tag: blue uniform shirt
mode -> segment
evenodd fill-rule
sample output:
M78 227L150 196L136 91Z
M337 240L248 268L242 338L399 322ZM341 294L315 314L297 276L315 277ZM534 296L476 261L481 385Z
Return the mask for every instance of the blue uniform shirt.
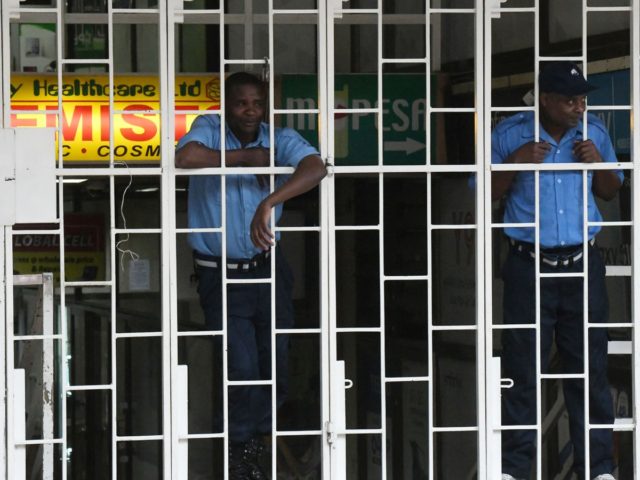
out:
M250 238L250 225L255 212L260 202L269 195L269 184L261 188L255 175L235 175L226 175L226 222L227 258L248 259L259 253L260 249L254 246ZM189 181L188 210L188 223L190 228L217 228L221 226L221 175L193 175ZM275 165L297 167L301 160L310 155L318 155L317 150L313 147L294 130L287 128L275 128L274 133L275 149ZM197 141L214 150L220 150L220 119L218 114L198 116L190 130L179 142L178 149L190 142ZM194 250L204 255L221 256L222 250L220 233L189 233L189 243ZM259 129L257 140L244 148L259 147L269 148L269 126L263 122ZM226 150L232 150L243 148L240 142L227 126L226 131ZM279 187L288 179L290 175L276 175L275 188ZM282 211L282 204L275 207L275 221L279 221Z
M540 246L548 248L582 244L583 238L583 212L582 171L540 172L539 194L540 210ZM534 112L524 112L507 118L496 127L492 134L492 163L503 163L508 156L522 145L534 140ZM535 213L534 172L519 172L515 177L507 197L504 218L504 223L533 223ZM544 160L545 163L574 163L579 162L572 153L574 142L583 140L583 125L581 121L576 127L568 130L558 144L540 125L540 141L546 141L553 147ZM594 142L604 162L618 162L608 133L604 125L596 116L588 114L588 137ZM597 207L592 190L593 171L588 171L588 221L601 221L602 217ZM506 235L516 240L535 243L534 228L505 228ZM601 228L597 226L593 226L588 228L590 240ZM621 181L623 177L622 171L615 170Z

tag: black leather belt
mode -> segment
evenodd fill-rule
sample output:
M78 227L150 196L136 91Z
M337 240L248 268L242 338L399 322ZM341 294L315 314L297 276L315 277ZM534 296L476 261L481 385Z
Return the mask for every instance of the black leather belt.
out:
M567 267L571 266L582 259L584 254L582 245L574 245L565 247L540 249L541 262L552 267ZM518 241L513 239L509 239L512 249L518 253L527 254L533 259L535 259L535 246L533 243ZM592 239L588 242L592 247L595 243L595 239Z
M259 253L250 259L227 259L226 270L235 271L251 271L264 265L269 261L270 255L270 251L267 251ZM222 264L221 257L207 256L194 252L194 263L199 266L207 268L211 268L218 269Z

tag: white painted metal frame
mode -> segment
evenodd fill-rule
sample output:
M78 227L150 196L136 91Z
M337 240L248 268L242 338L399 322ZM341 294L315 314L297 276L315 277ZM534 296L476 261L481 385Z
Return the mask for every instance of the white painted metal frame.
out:
M491 241L493 229L502 227L535 228L535 257L539 258L540 213L539 209L540 173L546 171L580 171L582 176L582 200L583 218L587 218L588 199L587 178L590 172L598 170L631 170L633 199L635 198L638 169L635 148L639 138L637 129L632 126L637 125L639 108L637 92L639 83L640 64L637 53L639 37L638 5L634 2L632 7L590 7L587 0L582 0L582 56L562 57L541 56L539 41L540 21L539 0L535 0L535 6L528 8L501 8L497 2L485 10L485 83L487 87L485 94L485 168L485 215L491 211L491 171L534 171L536 205L534 222L514 224L486 221L484 226L487 242L485 246L485 258L490 259L492 251ZM534 47L535 55L534 78L538 77L540 62L549 61L569 60L582 64L583 70L587 74L587 16L599 12L630 12L632 57L631 70L631 95L632 103L629 107L617 105L602 105L588 108L584 115L590 110L631 110L632 140L632 163L584 164L511 164L491 165L491 114L495 111L518 111L533 110L535 115L535 126L534 139L539 140L539 110L537 102L534 107L503 108L491 106L491 19L505 12L534 14ZM485 261L485 309L487 322L486 349L487 353L486 362L489 375L499 375L499 368L492 365L493 331L509 328L533 329L536 336L536 425L503 426L500 422L498 412L487 408L494 413L486 418L490 425L487 432L487 443L500 439L499 431L508 430L536 430L537 444L535 463L538 480L542 480L542 452L541 381L545 379L580 379L587 385L589 372L589 328L629 328L633 333L632 359L639 355L638 333L633 321L629 323L620 322L603 325L588 322L588 228L595 225L604 227L627 226L632 228L632 244L633 258L638 258L638 213L632 200L632 221L583 222L583 248L586 253L583 273L550 274L540 272L540 264L536 262L535 287L536 305L535 324L505 325L492 323L492 281L491 262ZM584 373L560 374L542 373L540 354L540 286L541 278L584 278L583 299L583 347ZM589 387L585 385L584 391L585 459L590 457L590 429L610 429L614 431L632 430L634 434L634 478L638 478L639 453L638 430L635 418L635 409L633 422L617 421L611 425L596 425L589 422ZM493 445L488 451L489 472L495 477L501 470L499 451L501 447L498 442L497 450ZM623 268L607 268L608 275L631 276L632 286L637 283L638 265L634 262L630 270ZM640 385L640 377L637 366L632 361L634 394ZM638 293L632 287L632 320L638 310ZM496 392L487 391L487 402L496 400ZM492 382L489 378L488 388L500 388L501 382ZM590 468L588 460L585 464L585 475L590 479ZM537 80L535 84L535 99L539 98ZM584 138L588 139L588 131L585 127Z

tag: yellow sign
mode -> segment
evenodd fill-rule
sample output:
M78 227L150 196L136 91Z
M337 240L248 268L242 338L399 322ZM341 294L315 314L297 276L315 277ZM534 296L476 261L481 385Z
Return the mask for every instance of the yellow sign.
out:
M111 143L115 160L138 161L158 161L160 157L160 89L158 76L116 75L111 86L107 74L63 74L61 88L56 74L14 74L11 78L11 124L13 128L28 127L58 127L60 121L60 132L62 136L62 153L64 161L91 162L109 160ZM196 115L179 112L217 110L220 105L220 84L218 75L176 76L175 93L175 124L174 139L176 143L188 130ZM110 113L109 98L113 90L113 109ZM61 93L61 115L58 110L59 92Z

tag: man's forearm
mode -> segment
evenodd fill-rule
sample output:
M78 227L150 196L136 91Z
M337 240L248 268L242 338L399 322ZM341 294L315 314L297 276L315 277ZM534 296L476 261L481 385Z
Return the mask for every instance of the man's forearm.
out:
M594 172L593 185L593 191L595 195L607 201L613 199L620 188L622 184L616 173L610 170L597 170Z
M493 201L498 200L502 198L509 190L517 173L518 172L512 171L498 171L492 172L491 181L491 197Z
M220 151L209 148L198 142L189 142L177 151L175 155L175 165L179 168L195 168L218 167L221 165L221 155ZM225 165L229 167L258 166L268 166L268 149L251 148L247 149L227 150L225 157ZM265 158L267 163L265 165Z
M315 155L311 155L304 158L289 179L279 188L270 194L264 201L271 207L275 206L310 190L320 183L320 182L326 175L326 168L324 163L321 158Z

